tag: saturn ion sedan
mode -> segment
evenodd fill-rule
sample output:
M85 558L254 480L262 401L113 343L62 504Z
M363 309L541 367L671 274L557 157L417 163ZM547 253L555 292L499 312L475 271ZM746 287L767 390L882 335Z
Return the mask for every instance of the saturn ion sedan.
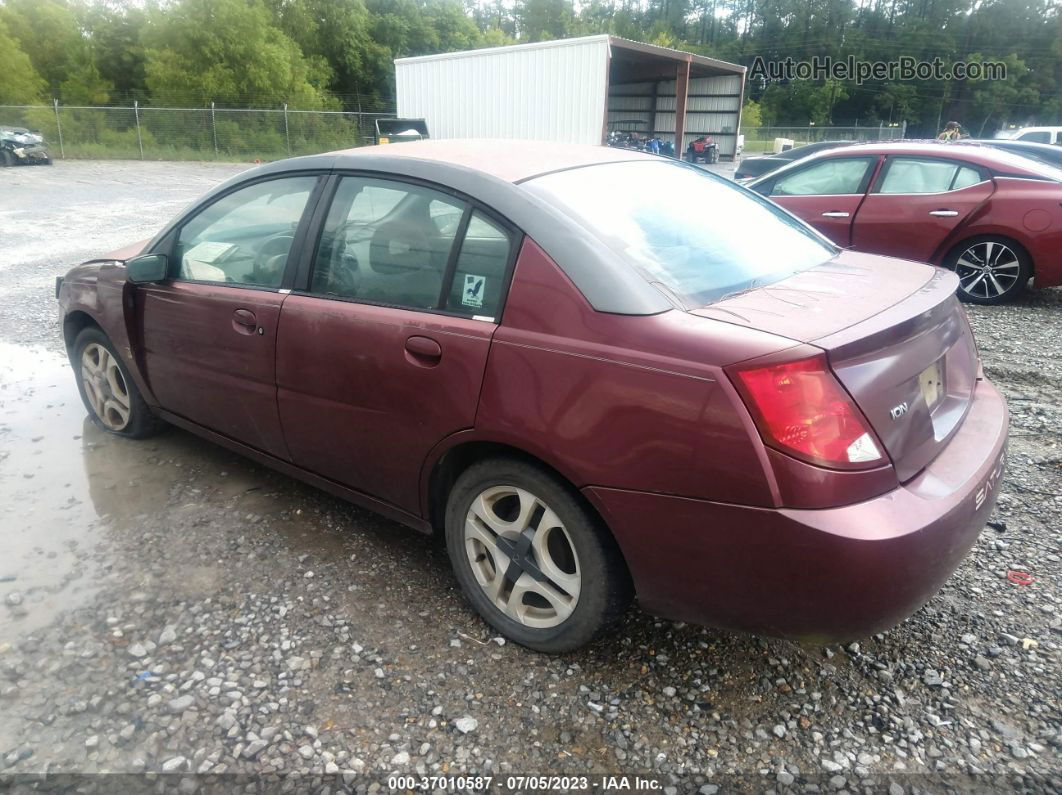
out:
M750 182L748 186L808 222L838 245L861 251L933 263L955 271L959 279L958 294L964 301L995 305L1018 297L1033 276L1038 287L1062 286L1062 170L1042 161L994 148L961 144L891 142L844 147L816 154Z
M899 623L934 595L974 543L999 491L1008 421L1005 403L983 374L953 273L926 265L844 250L757 194L680 162L618 149L523 143L517 158L507 142L426 141L285 160L248 171L212 191L150 240L75 267L57 286L66 343L83 400L95 421L114 434L142 438L169 422L426 533L444 533L458 583L484 620L509 639L547 653L575 649L611 625L635 597L644 609L664 617L818 642L864 637Z

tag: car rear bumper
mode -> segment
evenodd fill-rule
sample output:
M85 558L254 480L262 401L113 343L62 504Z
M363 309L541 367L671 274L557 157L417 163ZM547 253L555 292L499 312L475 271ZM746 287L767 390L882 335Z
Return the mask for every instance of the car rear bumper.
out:
M992 384L981 380L961 429L927 468L899 488L871 500L844 507L819 510L769 509L710 502L665 495L592 487L583 490L612 528L629 564L641 605L648 611L669 618L820 643L862 638L896 625L930 599L968 553L993 508L1002 476L1008 425L1007 405Z

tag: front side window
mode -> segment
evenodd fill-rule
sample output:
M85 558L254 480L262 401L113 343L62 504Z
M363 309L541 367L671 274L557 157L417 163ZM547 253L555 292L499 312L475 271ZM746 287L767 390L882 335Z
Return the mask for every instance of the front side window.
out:
M465 207L460 200L423 186L362 177L344 177L340 183L327 216L314 266L311 289L315 293L417 309L435 309L439 307L446 269Z
M628 162L603 164L557 172L533 179L521 184L573 219L650 282L660 285L689 308L703 306L738 291L773 282L832 259L838 250L814 230L758 195L694 167L665 162Z
M942 160L933 159L895 158L889 162L878 192L885 194L903 194L940 193L971 186L981 181L980 173L977 169Z
M178 279L276 288L280 287L297 227L317 180L315 176L301 176L264 181L235 191L214 202L182 226L177 238L175 254Z
M772 196L849 195L862 193L864 179L873 162L872 158L831 158L805 167L778 178L771 192Z
M1017 137L1016 140L1034 142L1047 144L1051 144L1051 133L1048 131L1029 131Z

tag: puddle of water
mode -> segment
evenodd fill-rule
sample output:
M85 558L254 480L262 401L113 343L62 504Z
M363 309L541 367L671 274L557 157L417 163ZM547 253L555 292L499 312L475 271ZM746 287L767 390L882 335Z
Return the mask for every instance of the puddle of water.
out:
M0 621L0 644L49 625L60 612L86 604L98 590L101 574L96 561L105 560L112 572L139 564L110 558L121 553L121 544L105 546L115 532L134 535L144 522L166 511L185 512L223 505L236 508L241 518L270 518L293 554L311 553L316 560L350 561L349 515L341 502L320 493L195 436L174 428L151 440L128 440L106 433L91 422L80 399L69 362L62 356L43 349L0 342L0 447ZM359 546L373 550L352 565L352 575L395 544L404 548L418 534L391 536L399 527L366 512L357 523L372 529ZM14 592L22 598L19 605L4 604ZM218 527L215 532L227 532L232 528Z
M154 448L106 434L87 418L67 359L46 350L0 343L0 465L0 540L4 551L0 564L0 643L47 625L58 612L84 603L97 589L90 559L101 541L101 529L111 523L126 525L166 496L165 475L144 467Z
M0 505L4 506L0 533L4 551L0 567L0 593L7 604L0 608L0 641L11 640L18 630L32 630L45 624L70 601L87 597L94 588L87 574L87 559L96 543L97 515L88 496L89 482L81 450L92 443L92 429L85 427L84 416L68 362L61 357L41 350L0 343L0 432ZM22 604L11 605L21 596Z

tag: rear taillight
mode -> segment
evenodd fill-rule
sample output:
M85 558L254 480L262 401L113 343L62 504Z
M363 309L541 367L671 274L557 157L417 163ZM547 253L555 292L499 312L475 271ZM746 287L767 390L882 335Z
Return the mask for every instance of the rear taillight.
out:
M883 463L885 458L867 423L851 398L834 377L823 354L794 361L757 367L734 369L730 374L746 402L766 444L803 460L827 467L849 469L869 468Z

